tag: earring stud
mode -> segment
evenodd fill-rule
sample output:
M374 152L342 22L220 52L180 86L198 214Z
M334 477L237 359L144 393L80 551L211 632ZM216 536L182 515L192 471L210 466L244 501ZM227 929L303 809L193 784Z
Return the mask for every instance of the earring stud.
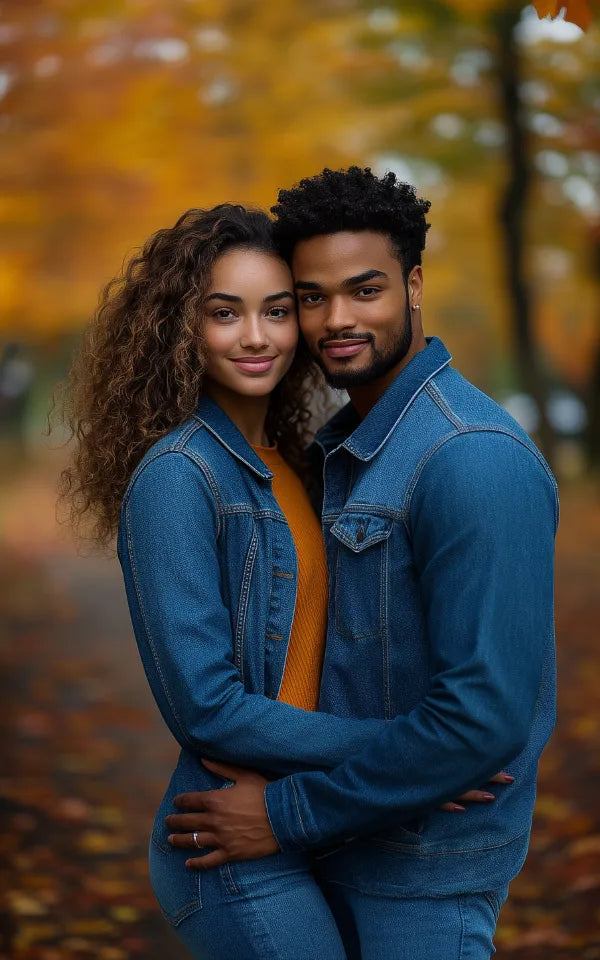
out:
M418 304L414 304L413 306L412 304L412 309L415 310L420 310L420 305Z

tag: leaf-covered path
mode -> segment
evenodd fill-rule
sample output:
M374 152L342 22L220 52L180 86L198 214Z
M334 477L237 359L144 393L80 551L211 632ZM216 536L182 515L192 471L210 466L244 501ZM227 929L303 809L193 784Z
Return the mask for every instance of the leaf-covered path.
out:
M75 557L68 545L57 540L50 520L51 488L45 476L23 474L3 489L0 507L5 542L0 557L0 687L3 733L0 759L2 832L0 842L0 959L39 960L136 960L177 960L185 955L157 910L147 878L146 851L150 822L177 752L151 700L130 632L117 562ZM560 681L560 712L557 732L543 759L535 829L527 866L513 885L498 934L498 957L513 960L600 960L600 815L599 811L600 651L597 642L600 602L597 570L600 553L600 497L589 487L564 491L558 562L557 595Z

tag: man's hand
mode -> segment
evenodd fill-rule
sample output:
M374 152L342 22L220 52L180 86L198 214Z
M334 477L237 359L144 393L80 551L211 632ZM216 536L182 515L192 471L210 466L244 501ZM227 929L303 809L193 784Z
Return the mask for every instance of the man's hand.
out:
M174 798L174 804L182 813L169 815L165 821L170 832L169 841L173 846L194 850L203 847L216 848L210 852L187 860L185 865L196 870L219 866L229 861L254 859L276 853L279 847L270 827L264 799L264 788L269 781L253 771L204 760L203 765L216 774L235 781L234 786L219 790L187 793ZM441 809L451 812L464 812L466 808L461 803L487 803L495 799L494 795L486 791L472 790L460 797L461 804L454 802L443 803ZM503 771L493 777L490 782L507 785L515 779Z
M219 866L231 860L244 860L260 858L278 852L279 847L270 827L264 799L264 788L269 781L253 771L203 760L204 766L216 774L235 781L233 786L225 789L183 794L174 798L174 804L181 813L169 815L165 821L171 833L168 840L173 846L194 849L205 847L217 848L210 852L186 861L187 868L206 869Z

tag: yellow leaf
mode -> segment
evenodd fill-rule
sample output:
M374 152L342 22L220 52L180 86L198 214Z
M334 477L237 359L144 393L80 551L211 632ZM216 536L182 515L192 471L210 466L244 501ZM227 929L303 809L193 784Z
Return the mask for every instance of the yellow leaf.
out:
M116 905L110 909L110 913L113 918L119 922L124 923L128 923L135 922L139 917L139 911L132 907L127 905Z

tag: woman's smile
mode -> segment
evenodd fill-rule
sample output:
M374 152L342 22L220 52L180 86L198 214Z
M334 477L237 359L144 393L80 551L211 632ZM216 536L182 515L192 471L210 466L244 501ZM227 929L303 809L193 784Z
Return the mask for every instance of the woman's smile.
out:
M231 358L230 359L239 370L251 376L257 376L269 372L277 356L266 356L256 357L250 356Z

